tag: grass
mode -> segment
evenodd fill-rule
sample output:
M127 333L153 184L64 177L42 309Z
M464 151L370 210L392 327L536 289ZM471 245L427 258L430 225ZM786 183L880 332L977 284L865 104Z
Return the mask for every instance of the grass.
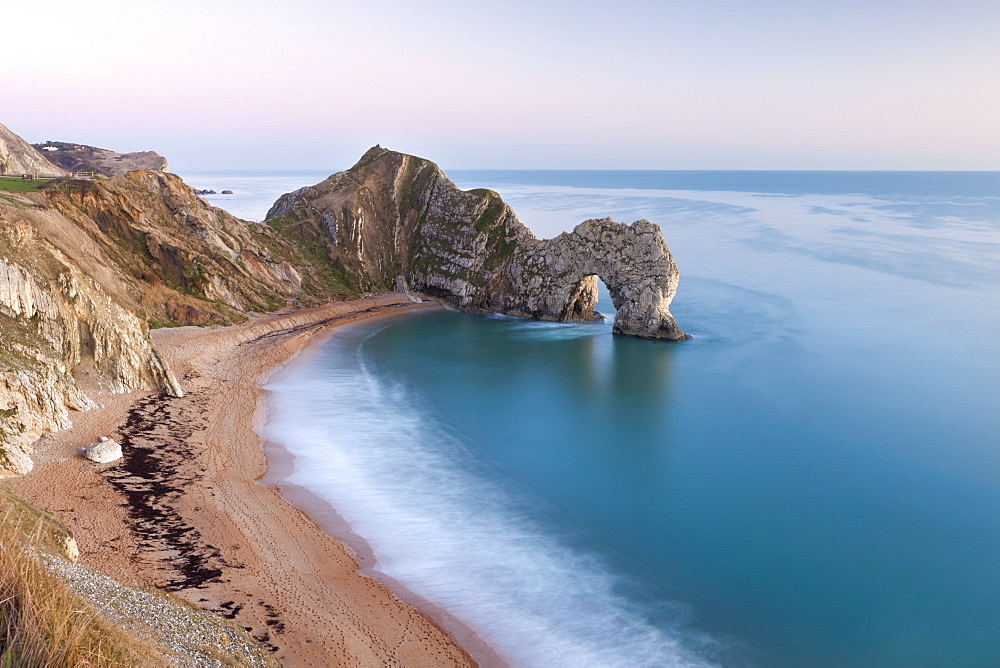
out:
M0 190L17 193L30 192L34 192L39 191L42 185L53 179L39 179L29 182L22 181L21 177L0 177Z
M298 214L293 211L267 221L266 225L257 226L254 235L257 240L265 245L277 255L294 263L302 270L302 265L308 265L314 271L303 273L303 292L312 297L323 299L357 296L366 286L359 285L360 278L352 278L343 263L343 258L335 255L327 243L325 234L314 220L300 220ZM267 297L269 310L279 308L285 304ZM386 286L371 286L377 288Z
M25 203L7 195L0 194L0 201L13 206L18 209L31 209L36 208L35 205Z
M144 665L151 666L165 665L149 646L128 636L105 621L61 580L46 570L38 555L39 550L53 551L58 541L68 536L68 531L52 517L5 490L0 489L0 619L0 666L43 666L47 667Z
M0 312L0 340L3 344L0 348L0 369L7 371L17 371L37 368L39 361L34 352L40 352L48 356L53 352L50 346L37 332L30 319L22 318L12 318Z
M487 205L481 215L475 223L475 229L480 232L485 232L489 230L498 223L505 210L505 203L499 196L492 192L484 189L470 191L479 194L483 194L487 200Z
M148 320L148 329L174 328L188 326L188 323L185 323L172 320L161 321L154 319Z

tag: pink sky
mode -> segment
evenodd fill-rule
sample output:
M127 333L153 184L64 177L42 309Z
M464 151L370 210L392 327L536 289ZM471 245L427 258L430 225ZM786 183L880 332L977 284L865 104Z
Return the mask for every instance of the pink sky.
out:
M449 1L221 1L154 3L113 0L35 4L0 0L6 27L5 34L1 122L30 141L69 140L125 151L154 149L168 156L174 169L227 168L344 168L373 143L429 157L447 168L770 169L1000 169L1000 3L959 1L725 2L530 2L484 3Z

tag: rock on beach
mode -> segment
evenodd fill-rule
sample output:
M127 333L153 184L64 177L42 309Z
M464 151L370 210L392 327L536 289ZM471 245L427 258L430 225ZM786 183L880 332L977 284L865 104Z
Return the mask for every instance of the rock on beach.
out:
M84 450L84 457L97 463L107 463L115 461L123 457L121 445L115 441L102 436L97 443L93 444Z

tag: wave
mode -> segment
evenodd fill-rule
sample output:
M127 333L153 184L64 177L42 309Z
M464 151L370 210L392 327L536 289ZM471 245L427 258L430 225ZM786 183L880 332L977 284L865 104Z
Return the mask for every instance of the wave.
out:
M523 510L526 500L506 492L497 476L476 460L467 443L457 437L413 389L380 377L364 359L362 347L365 334L362 326L346 329L326 341L311 364L282 373L266 386L273 393L275 412L263 435L284 445L295 457L295 467L287 482L306 488L328 501L369 544L378 562L375 568L420 596L446 609L471 627L513 666L712 666L705 657L722 653L718 641L685 626L683 606L673 606L665 618L663 610L648 610L618 593L622 583L597 557L568 547L553 529L528 518Z

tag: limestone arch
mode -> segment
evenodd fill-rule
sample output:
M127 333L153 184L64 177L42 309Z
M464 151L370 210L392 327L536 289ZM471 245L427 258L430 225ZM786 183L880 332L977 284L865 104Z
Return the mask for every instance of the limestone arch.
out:
M679 340L690 338L677 327L669 308L677 288L679 274L658 226L643 219L627 226L607 218L584 221L571 232L539 242L538 252L544 257L549 279L544 289L557 300L548 316L561 321L576 321L592 319L598 296L598 278L607 287L616 310L613 332L655 339Z

